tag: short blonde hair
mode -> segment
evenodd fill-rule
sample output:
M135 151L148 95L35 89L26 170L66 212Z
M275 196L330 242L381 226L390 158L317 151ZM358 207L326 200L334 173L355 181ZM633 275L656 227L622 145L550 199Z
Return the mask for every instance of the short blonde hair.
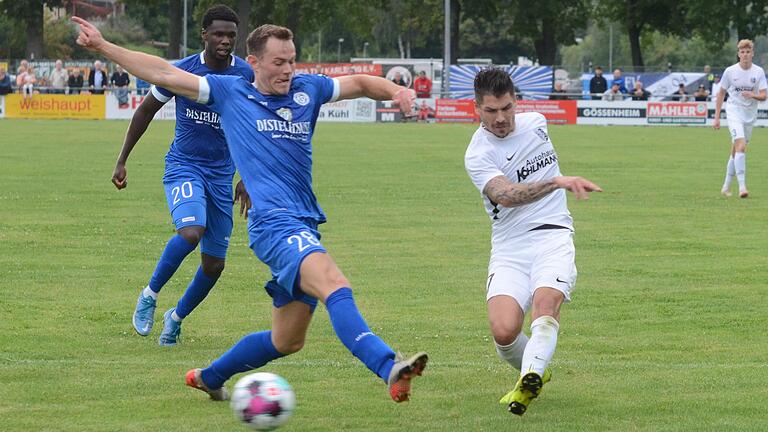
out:
M754 49L754 45L752 40L747 39L743 39L738 42L737 47L739 49L747 48Z

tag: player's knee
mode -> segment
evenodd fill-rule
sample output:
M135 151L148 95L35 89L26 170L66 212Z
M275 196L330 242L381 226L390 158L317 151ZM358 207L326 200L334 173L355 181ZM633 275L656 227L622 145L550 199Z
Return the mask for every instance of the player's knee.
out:
M225 267L225 261L222 259L206 259L204 258L202 262L202 269L206 276L211 277L219 277L223 271Z
M516 324L507 322L491 321L491 332L495 342L499 345L504 346L512 344L517 338L521 331L522 323Z
M275 341L274 344L277 351L285 355L293 354L301 350L304 346L305 342L305 338L297 338L293 339L279 341Z
M200 241L205 231L203 227L195 226L189 226L178 230L178 234L188 242L191 244L196 246Z

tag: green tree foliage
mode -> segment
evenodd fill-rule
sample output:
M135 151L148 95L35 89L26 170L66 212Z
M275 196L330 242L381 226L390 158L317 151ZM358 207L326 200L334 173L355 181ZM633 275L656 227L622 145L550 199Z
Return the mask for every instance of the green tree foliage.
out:
M0 0L0 11L3 15L19 21L23 24L23 27L26 34L26 43L24 57L30 58L35 57L39 58L43 56L44 24L44 11L46 6L50 9L57 7L62 6L64 0Z
M686 18L690 28L712 47L720 47L729 41L732 29L734 30L738 39L753 39L768 32L768 0L711 0L704 3L693 0L685 0Z

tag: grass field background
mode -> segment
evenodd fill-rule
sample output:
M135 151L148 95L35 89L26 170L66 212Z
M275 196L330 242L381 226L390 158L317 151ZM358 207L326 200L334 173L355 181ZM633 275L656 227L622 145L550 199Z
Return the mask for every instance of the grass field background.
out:
M680 127L549 127L564 174L587 176L606 190L587 201L568 200L576 225L578 281L572 304L564 306L553 379L522 419L509 414L496 401L514 385L516 374L496 357L489 334L483 298L491 231L479 197L463 169L463 154L475 125L373 124L319 124L314 141L315 189L330 221L322 227L323 242L355 287L357 302L374 331L403 353L425 350L432 357L424 378L416 381L412 402L399 405L390 402L385 385L348 353L334 335L323 307L318 308L304 351L262 368L283 375L297 391L298 408L285 431L534 431L764 431L768 422L768 339L765 335L768 229L768 131L756 129L747 160L750 199L726 198L719 196L729 143L727 131ZM187 369L205 366L247 333L269 327L271 302L262 287L269 273L247 247L246 222L237 220L224 274L206 301L184 321L181 345L169 349L157 345L160 321L147 339L135 334L129 322L139 289L145 285L172 230L162 188L163 156L172 137L173 122L154 122L128 163L128 189L117 192L109 181L127 123L115 121L1 121L0 133L0 429L4 431L195 431L242 430L226 404L216 403L182 384ZM192 254L160 294L156 319L178 300L200 261Z

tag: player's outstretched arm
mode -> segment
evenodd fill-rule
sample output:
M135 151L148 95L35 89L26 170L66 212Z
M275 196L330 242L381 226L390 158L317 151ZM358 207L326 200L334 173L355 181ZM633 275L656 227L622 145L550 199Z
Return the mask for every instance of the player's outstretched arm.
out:
M343 76L338 78L340 89L339 100L350 99L365 97L376 100L393 100L406 115L411 115L416 93L411 89L400 86L384 78L361 74Z
M571 191L575 195L577 199L588 199L588 192L602 192L602 189L597 185L581 177L560 176L544 181L528 183L514 183L505 177L500 175L489 180L485 187L483 192L492 201L506 207L514 207L531 203L536 201L556 190L562 188Z
M177 68L161 58L140 52L128 50L105 40L98 29L86 20L78 17L72 17L71 20L79 25L80 30L76 43L92 51L99 52L109 59L121 65L128 72L148 82L165 88L176 94L181 95L193 100L198 100L199 77Z
M125 166L131 152L140 139L157 112L163 107L164 103L159 101L149 92L137 109L132 118L125 136L124 142L117 160L115 168L113 172L112 182L118 190L127 187L127 171Z

